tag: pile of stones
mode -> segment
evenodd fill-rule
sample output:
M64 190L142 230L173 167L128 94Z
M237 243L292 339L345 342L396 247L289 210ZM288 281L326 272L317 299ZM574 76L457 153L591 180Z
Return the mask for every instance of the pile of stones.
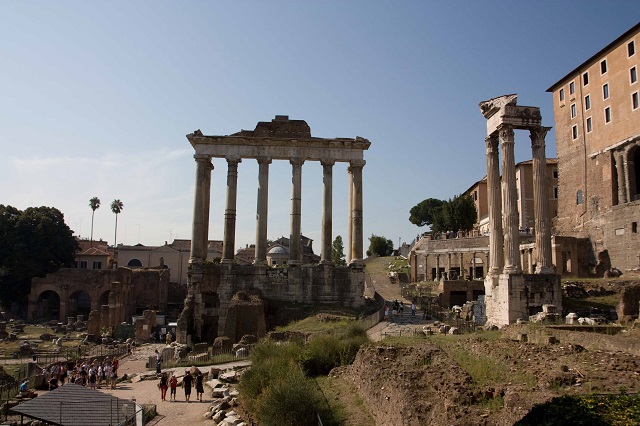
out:
M241 426L247 425L233 409L239 405L237 404L238 391L228 385L231 383L236 383L238 372L233 370L222 372L218 369L212 368L210 375L219 377L209 380L206 384L213 389L212 396L214 399L203 416L205 419L209 419L217 426L228 426L232 425Z

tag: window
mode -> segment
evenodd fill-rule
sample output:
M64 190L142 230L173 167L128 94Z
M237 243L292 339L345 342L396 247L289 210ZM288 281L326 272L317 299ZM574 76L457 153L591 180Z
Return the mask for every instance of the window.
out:
M634 55L635 53L635 46L634 41L630 41L627 46L628 50L628 56L630 57Z
M606 107L604 111L605 115L605 123L607 123L611 122L611 111L610 107Z
M637 70L635 66L630 69L630 84L633 84L637 82Z
M605 83L603 86L603 99L605 100L609 98L609 96L610 96L608 83Z
M606 59L605 59L601 61L600 66L601 70L601 74L605 74L607 71L607 63Z
M101 269L101 262L99 261L94 261L93 264L93 268L94 270L98 269L97 270Z
M639 96L638 92L635 92L631 95L632 99L632 110L636 110L639 106Z
M578 129L577 125L573 125L572 128L572 139L574 140L578 138Z
M592 131L592 117L588 117L586 120L586 132L589 133Z
M559 90L559 101L562 102L564 101L564 88L563 88Z
M558 188L559 187L555 186L553 188L553 197L554 199L558 199Z
M576 117L577 113L576 112L576 104L574 103L572 104L571 105L571 117L572 119Z
M585 110L589 110L591 108L590 99L590 95L586 95L584 99L585 109Z
M575 93L575 83L573 82L571 82L569 86L569 90L570 94L571 95Z
M87 269L87 261L80 261L80 268L85 269Z
M579 205L583 203L583 194L582 190L578 190L576 194L576 204Z
M588 72L585 72L583 75L583 86L587 86L589 83L589 76Z
M553 177L554 179L558 179L558 170L559 169L555 168L553 170Z

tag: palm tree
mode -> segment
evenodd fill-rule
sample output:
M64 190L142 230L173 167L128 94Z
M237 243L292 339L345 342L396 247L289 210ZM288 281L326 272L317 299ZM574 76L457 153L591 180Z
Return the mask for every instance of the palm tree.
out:
M90 199L90 208L92 209L92 213L91 234L91 246L92 248L93 238L93 232L94 218L95 210L97 210L100 206L101 201L98 197L94 197Z
M123 203L118 199L114 199L111 204L111 208L112 212L116 215L115 225L114 242L114 248L117 247L117 219L119 212L120 214L123 208Z

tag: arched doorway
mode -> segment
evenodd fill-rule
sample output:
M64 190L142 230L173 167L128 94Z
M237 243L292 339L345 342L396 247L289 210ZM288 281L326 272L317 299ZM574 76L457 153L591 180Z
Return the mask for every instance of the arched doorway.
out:
M91 298L89 294L83 291L76 291L69 296L68 311L68 315L74 317L78 315L83 315L87 318L91 310Z
M640 147L636 146L629 153L629 159L632 163L630 164L630 168L628 172L630 181L629 188L631 201L635 201L640 199Z
M38 298L34 319L47 321L54 320L59 321L60 309L60 296L54 291L48 290L41 293Z
M100 295L99 300L99 306L109 305L109 296L110 290L107 290Z

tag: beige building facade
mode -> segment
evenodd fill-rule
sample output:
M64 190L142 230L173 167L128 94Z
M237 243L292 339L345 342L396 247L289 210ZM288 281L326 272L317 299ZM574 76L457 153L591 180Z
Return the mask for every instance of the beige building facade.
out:
M640 24L638 24L571 71L548 89L553 95L559 180L559 190L557 232L562 235L586 238L591 242L590 268L603 261L622 270L640 268L640 235L637 230L640 219L640 84L638 80L640 49Z

